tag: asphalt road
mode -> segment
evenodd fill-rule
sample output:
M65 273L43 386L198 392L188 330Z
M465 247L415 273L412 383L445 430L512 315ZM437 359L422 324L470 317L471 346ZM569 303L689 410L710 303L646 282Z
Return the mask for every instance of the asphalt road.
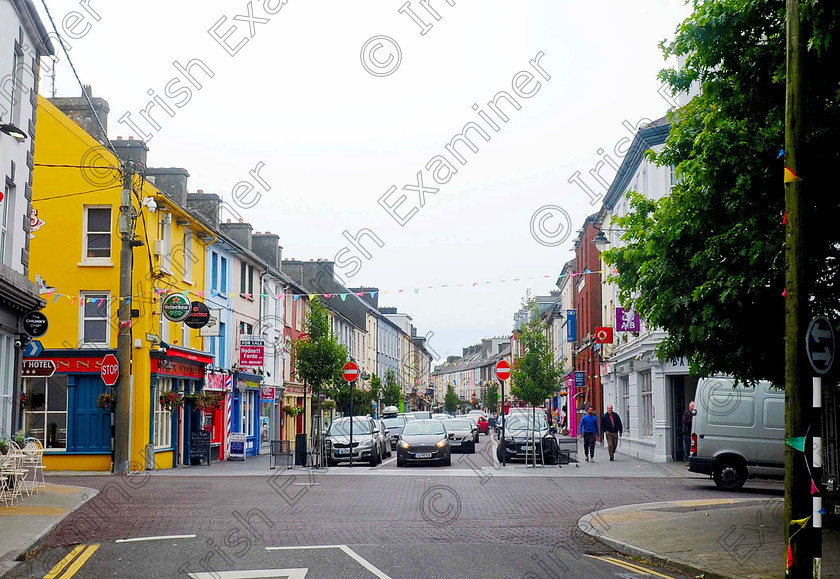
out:
M414 467L397 469L393 462L375 467L377 477L341 471L340 476L312 475L303 470L256 476L208 476L54 477L53 482L97 488L101 493L62 522L48 537L41 550L6 576L13 577L43 577L60 568L53 576L65 579L113 577L193 577L197 579L260 577L434 578L481 577L525 579L568 576L607 577L643 577L639 564L617 556L578 530L577 519L588 513L615 506L658 501L726 497L708 479L624 476L640 466L630 461L588 466L613 469L608 477L585 477L585 466L556 478L532 476L523 467L517 476L496 477L456 476L459 470L475 468L455 455L451 467ZM778 492L771 482L769 487L752 485L738 497L761 496ZM490 448L489 437L483 437L475 461L482 460L481 448ZM659 576L682 577L678 572L658 569Z

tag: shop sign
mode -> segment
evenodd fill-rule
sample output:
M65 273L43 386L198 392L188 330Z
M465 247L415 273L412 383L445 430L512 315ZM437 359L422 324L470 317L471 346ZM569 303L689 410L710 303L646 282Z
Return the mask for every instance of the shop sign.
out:
M33 359L29 360L23 360L21 368L21 373L22 377L52 377L56 370L56 365L54 361L49 359Z
M221 325L220 321L221 315L221 309L213 308L209 308L209 317L206 325L201 328L199 334L202 337L221 337Z
M240 345L251 346L264 346L264 338L262 335L244 334L240 334Z
M244 391L246 389L256 389L260 388L259 382L254 381L250 381L239 379L241 380L237 380L237 387L240 391Z
M162 311L164 316L172 322L183 322L189 315L191 311L191 303L183 294L175 293L166 297L162 305Z
M23 329L26 334L32 337L38 337L42 336L47 332L48 326L48 321L46 316L39 311L33 311L26 314L23 319Z
M626 309L622 307L616 307L616 331L623 332L640 332L640 318L638 314L629 309Z
M261 403L273 403L275 400L275 388L273 387L263 386L261 389Z
M152 361L152 373L201 379L204 378L204 371L201 367L192 365L179 363L175 361L169 360L166 366L162 365L160 360L154 358Z
M286 388L286 395L297 396L301 396L305 395L303 386L297 385L293 385L289 384Z
M574 371L574 386L579 387L585 386L585 371Z
M93 373L100 374L102 366L102 358L93 359L91 358L33 358L29 359L24 359L22 368L26 367L27 362L32 362L45 361L54 365L56 371L60 373Z
M205 377L205 383L204 390L225 391L225 374L207 374Z
M242 345L241 343L239 352L240 356L240 366L262 367L264 363L264 347L262 346Z
M247 441L247 436L243 433L231 433L230 437L229 460L245 460L245 453Z
M184 322L187 326L193 329L200 329L208 324L210 316L210 310L203 302L197 301L193 301L191 304L191 309L189 314L186 318Z

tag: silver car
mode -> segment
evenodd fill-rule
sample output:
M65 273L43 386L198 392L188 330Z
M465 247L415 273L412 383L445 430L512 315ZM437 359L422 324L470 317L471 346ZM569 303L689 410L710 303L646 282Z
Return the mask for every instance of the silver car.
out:
M353 418L352 447L350 436L350 418L346 417L337 419L333 421L326 433L325 441L328 466L334 466L341 462L352 460L360 462L368 462L372 467L381 463L386 453L384 441L380 428L374 420L368 417L358 416Z

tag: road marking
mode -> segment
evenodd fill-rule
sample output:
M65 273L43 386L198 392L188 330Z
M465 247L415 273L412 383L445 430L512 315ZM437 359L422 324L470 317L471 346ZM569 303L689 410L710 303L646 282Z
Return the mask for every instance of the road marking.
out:
M194 533L189 535L176 535L162 536L142 537L123 539L119 539L114 542L116 543L123 543L145 541L165 540L176 539L182 539L195 538L196 536Z
M44 577L44 579L55 579L61 571L65 569L74 558L84 549L85 544L77 545L74 549L73 549L50 570Z
M305 579L308 572L308 568L293 568L289 569L251 570L227 571L210 572L198 573L190 573L188 576L193 579L257 579L274 578L297 579Z
M351 549L345 545L341 545L340 548L344 552L377 577L381 579L390 579L390 577L378 569Z
M599 556L585 555L588 557L602 561L643 575L648 575L658 577L665 579L673 579L673 577L659 573L650 569L632 564L628 562L608 556Z
M396 461L397 457L395 456L391 457L393 458L389 458L383 461L379 466L384 466L393 462Z
M391 579L389 576L377 568L365 559L356 553L346 545L316 545L314 546L288 546L266 547L265 550L269 551L292 550L327 549L339 549L350 557L371 573L380 579ZM202 577L196 579L205 579Z
M100 546L99 544L92 544L86 548L61 576L60 579L69 579L73 577Z

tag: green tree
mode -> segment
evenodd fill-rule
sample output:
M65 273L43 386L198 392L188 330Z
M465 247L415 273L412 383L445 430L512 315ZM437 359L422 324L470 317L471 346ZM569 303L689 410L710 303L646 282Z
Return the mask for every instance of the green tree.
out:
M446 411L453 414L461 402L452 384L448 384L445 396L444 403L444 407Z
M665 57L685 57L685 64L681 70L664 70L660 76L677 92L699 81L702 93L671 116L672 128L663 151L648 156L660 164L676 167L678 183L670 195L656 202L631 194L631 212L617 221L627 245L605 252L604 259L618 270L617 280L622 302L638 311L648 325L666 330L669 336L657 346L660 359L687 358L693 374L704 377L721 371L749 383L766 378L781 386L784 382L784 292L785 288L783 159L785 95L785 4L780 0L720 0L694 3L694 12L678 29L674 41L661 44ZM840 11L816 0L805 0L803 9L809 24L805 90L806 146L799 156L807 161L807 174L801 175L807 187L806 234L806 291L814 312L837 311L840 304L840 231L836 227L840 211L835 192L834 169L840 159L836 138L840 125L838 86L840 82L840 52L830 39L840 35Z
M402 396L402 391L393 370L388 369L386 373L385 382L382 392L382 401L384 406L397 406Z
M544 405L545 399L550 397L558 388L561 377L561 370L556 366L547 335L547 327L539 314L538 306L535 300L531 299L526 302L529 318L518 338L524 349L524 356L515 358L511 374L511 394L520 399L532 407L532 419L536 425L536 407ZM536 453L533 453L533 464L536 465ZM532 437L536 436L536 430L532 428Z
M499 390L498 385L494 382L486 387L485 391L482 397L483 406L491 412L497 410L499 399Z
M314 411L312 416L321 419L319 396L322 390L329 396L338 402L337 396L342 383L346 384L342 377L342 368L348 357L346 348L338 343L330 327L327 310L316 297L310 301L310 310L306 319L307 339L294 341L295 370L297 377L313 388ZM318 448L320 424L314 424L312 431L314 448Z

